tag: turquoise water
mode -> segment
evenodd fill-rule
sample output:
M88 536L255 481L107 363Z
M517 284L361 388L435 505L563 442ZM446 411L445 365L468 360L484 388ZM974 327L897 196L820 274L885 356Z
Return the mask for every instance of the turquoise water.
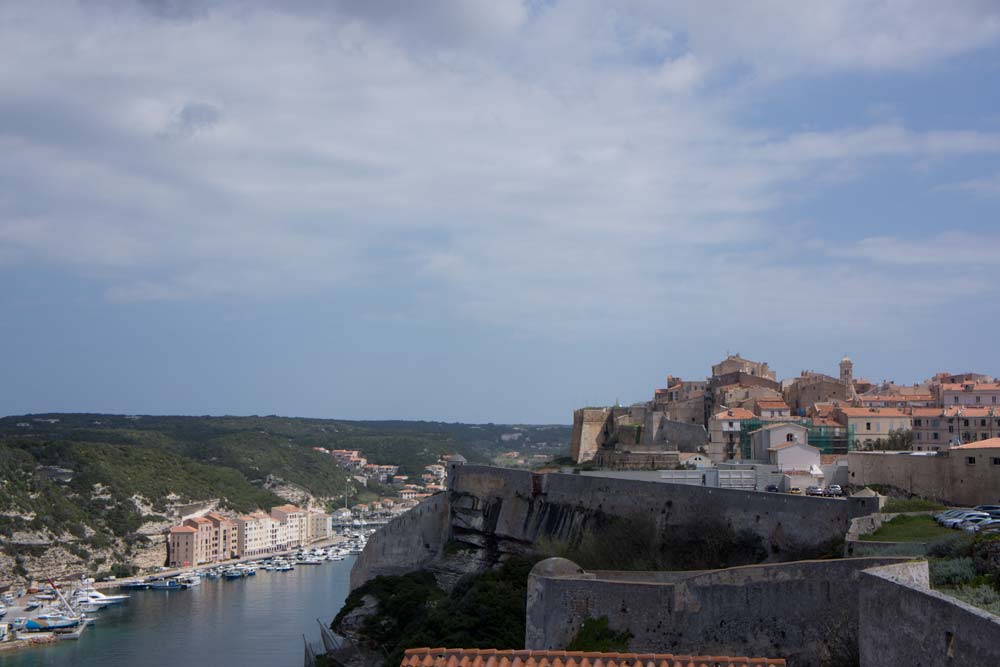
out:
M194 589L175 591L129 591L132 596L124 605L110 607L99 613L97 623L86 630L81 639L0 655L0 667L70 666L77 667L198 667L205 664L214 667L299 667L303 660L303 633L315 645L319 645L319 629L316 617L328 623L340 608L348 592L349 573L355 557L350 557L342 561L302 566L285 573L260 571L254 576L236 580L209 580Z

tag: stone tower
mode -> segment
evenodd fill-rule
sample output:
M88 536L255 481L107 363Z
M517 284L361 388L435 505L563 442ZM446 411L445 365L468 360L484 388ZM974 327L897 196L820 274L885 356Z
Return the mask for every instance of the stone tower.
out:
M840 380L848 387L852 387L853 377L853 363L846 355L840 362L839 366L840 370Z

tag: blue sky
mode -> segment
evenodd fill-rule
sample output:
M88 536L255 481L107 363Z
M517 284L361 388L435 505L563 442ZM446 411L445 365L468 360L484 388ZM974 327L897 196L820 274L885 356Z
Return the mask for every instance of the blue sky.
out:
M510 422L568 422L576 405L645 400L668 374L702 378L727 350L768 361L784 377L808 368L832 373L846 352L862 376L912 383L941 370L1000 373L994 333L1000 325L1000 8L993 2L781 2L734 4L635 2L474 2L290 2L105 1L94 3L5 3L0 8L0 334L5 359L0 412L93 411L134 413L253 414Z

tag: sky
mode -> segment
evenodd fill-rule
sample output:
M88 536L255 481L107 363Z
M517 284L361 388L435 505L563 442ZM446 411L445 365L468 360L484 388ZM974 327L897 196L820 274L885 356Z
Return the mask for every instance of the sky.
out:
M0 2L0 415L58 411L154 414L245 414L482 422L569 423L574 407L647 400L668 374L701 378L729 351L767 362L784 378L808 369L835 374L840 357L850 354L858 376L911 384L939 371L1000 373L1000 3L893 0L810 3L774 0L750 3L510 0L484 2L92 0L85 2Z

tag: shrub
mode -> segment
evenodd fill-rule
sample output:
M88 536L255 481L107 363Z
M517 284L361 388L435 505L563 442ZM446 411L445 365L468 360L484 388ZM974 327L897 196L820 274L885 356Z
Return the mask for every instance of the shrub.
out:
M633 636L630 631L615 632L609 628L609 622L606 616L595 618L589 618L585 620L576 636L565 649L569 651L622 652L627 652L629 642Z
M971 553L972 537L963 533L937 540L929 544L927 555L932 558L954 558L971 557Z
M958 558L954 559L935 560L929 561L929 569L932 587L955 587L967 584L976 578L977 574L972 558Z
M1000 615L1000 593L996 589L986 585L981 585L977 586L962 586L950 592L954 596L970 604L995 614Z

